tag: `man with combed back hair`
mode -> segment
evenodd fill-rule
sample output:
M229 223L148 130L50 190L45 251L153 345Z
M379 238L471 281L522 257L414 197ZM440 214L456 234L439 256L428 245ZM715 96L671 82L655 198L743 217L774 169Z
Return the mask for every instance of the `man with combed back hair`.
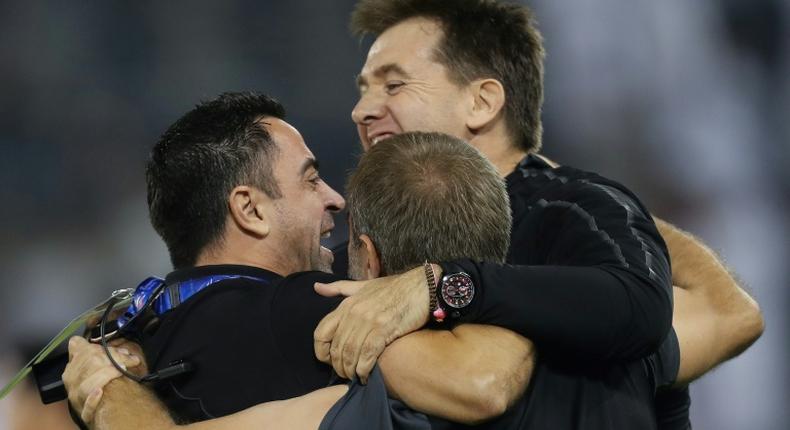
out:
M434 267L450 280L462 271L472 276L476 295L452 299L460 307L449 312L442 293L435 296L440 307L434 306L419 268L401 275L361 284L341 283L316 288L324 294L355 294L352 301L325 318L316 331L317 355L342 375L359 374L375 356L380 346L433 320L444 319L444 325L473 320L510 328L535 342L541 357L527 394L530 406L527 416L535 428L652 428L657 420L663 429L688 427L688 392L684 385L717 364L740 353L759 337L763 327L759 308L709 250L691 236L665 223L654 225L652 217L635 195L622 185L592 173L555 165L540 156L544 47L531 10L521 5L489 0L359 0L351 17L352 32L376 37L357 79L360 98L352 113L364 150L396 134L411 131L440 131L459 137L481 151L507 181L514 222L507 267L468 260L444 261ZM678 390L657 391L657 404L634 403L638 390L619 377L643 378L645 372L622 363L635 363L664 347L684 350L675 379ZM694 299L691 306L674 308L695 318L672 316L672 281L679 286L674 296ZM670 325L686 336L676 339ZM686 330L680 324L692 324L697 330ZM673 258L674 273L670 273L669 256Z

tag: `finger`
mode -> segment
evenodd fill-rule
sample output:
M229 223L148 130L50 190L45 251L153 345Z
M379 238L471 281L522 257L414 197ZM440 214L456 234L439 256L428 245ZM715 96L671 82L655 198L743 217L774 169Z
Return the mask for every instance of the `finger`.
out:
M69 401L74 407L78 411L82 410L87 399L94 390L103 388L109 382L121 376L121 375L115 368L104 368L99 371L82 378L68 381L64 380L67 389Z
M329 342L334 338L340 320L345 312L345 308L343 302L336 310L326 315L319 323L314 331L314 341Z
M87 424L91 424L95 415L95 412L101 399L103 394L103 389L99 388L93 391L87 398L84 405L82 410L81 417L82 421Z
M70 341L70 349L72 356L70 362L73 373L76 378L87 373L90 373L92 368L98 367L106 360L99 346L90 344L84 345L79 344L80 341ZM75 346L71 347L72 342Z
M351 379L356 373L356 368L362 345L373 328L368 315L365 315L364 311L360 314L358 306L349 310L345 316L340 322L333 341L338 343L339 356L333 356L333 361L338 362L342 365L344 374L346 378Z
M121 350L128 351L129 355L138 357L139 361L132 363L127 362L126 364L130 369L133 368L136 375L141 376L147 373L147 367L144 352L139 344L129 340L121 338L119 343L116 346Z
M118 348L109 347L108 349L112 357L117 364L126 371L130 367L135 367L141 363L141 358L135 355L132 355L128 349L122 347ZM105 353L106 364L112 366L112 365L106 357L106 353Z
M386 343L384 337L374 330L367 337L361 349L360 356L357 363L356 372L363 384L366 384L370 373L375 365L379 357L386 347Z
M329 284L315 283L315 291L321 295L329 297L341 295L348 297L357 294L366 284L366 282L358 281L337 281Z
M350 311L349 314L341 323L336 334L336 337L342 345L342 360L345 374L350 378L357 374L356 369L359 361L363 346L374 329L370 316L364 313L361 315ZM357 318L349 318L354 315Z
M332 365L338 375L346 379L350 379L353 374L346 373L343 363L343 350L345 346L345 341L348 330L353 328L344 323L347 319L347 314L344 314L338 324L337 330L331 342L330 351L330 357Z
M330 347L330 358L331 364L337 374L344 379L348 379L348 378L344 371L342 364L342 344L336 339L334 339Z
M126 344L130 342L125 339L121 337L108 341L108 345L113 347L117 347L118 348L126 346Z
M313 285L315 290L319 295L327 297L332 297L340 295L340 290L336 283L326 284L317 282Z
M314 349L316 357L320 362L329 363L331 359L330 350L331 346L331 342L314 341Z
M319 360L326 363L330 363L331 357L331 348L332 340L336 331L339 319L341 318L343 311L340 306L339 308L325 316L319 323L314 332L314 351L317 358Z
M72 362L67 366L68 374L64 373L64 383L73 386L97 373L107 369L117 372L115 368L110 362L106 355L106 353L99 345L89 345L85 348L77 351ZM130 355L111 347L108 349L119 366L125 370L128 367L133 367L139 365L141 361L139 357Z
M353 296L360 292L367 284L366 282L356 281L339 281L343 283L340 286L340 293L344 296L348 297Z
M365 328L352 327L347 335L342 338L341 343L342 347L341 351L340 362L343 367L344 372L348 379L351 379L356 373L356 368L359 352L359 338L363 339L367 332Z
M78 336L73 336L69 339L68 346L69 360L71 361L74 355L83 349L88 342L84 339Z
M110 382L122 376L122 374L113 368L105 368L87 377L79 386L77 390L77 396L80 403L84 403L90 395L93 392L98 389L102 389Z
M138 343L125 339L123 341L118 347L123 347L129 350L133 354L144 358L144 352L142 348Z

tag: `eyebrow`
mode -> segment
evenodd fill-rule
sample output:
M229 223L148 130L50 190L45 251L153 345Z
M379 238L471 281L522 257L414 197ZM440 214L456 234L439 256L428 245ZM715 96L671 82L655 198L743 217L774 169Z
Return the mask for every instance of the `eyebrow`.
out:
M300 176L307 172L311 167L317 171L319 170L319 163L317 159L311 157L307 157L303 162L299 171Z
M377 76L383 76L389 73L393 73L401 76L406 79L410 79L413 77L402 68L402 67L395 63L387 63L375 69L372 73L372 75ZM358 87L365 85L367 85L368 81L365 77L361 75L357 75L356 79L356 83Z

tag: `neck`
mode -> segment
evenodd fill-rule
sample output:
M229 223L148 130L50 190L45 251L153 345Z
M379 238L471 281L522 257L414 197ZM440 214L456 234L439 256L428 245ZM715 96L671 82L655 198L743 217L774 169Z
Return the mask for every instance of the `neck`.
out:
M480 135L473 139L470 143L476 148L494 165L501 177L505 177L514 171L519 162L527 155L527 152L512 143L509 138L502 136L486 136Z
M255 250L251 247L246 249L222 247L219 249L208 249L201 253L194 266L223 265L242 265L264 269L284 277L293 272L283 264L276 258L268 258Z

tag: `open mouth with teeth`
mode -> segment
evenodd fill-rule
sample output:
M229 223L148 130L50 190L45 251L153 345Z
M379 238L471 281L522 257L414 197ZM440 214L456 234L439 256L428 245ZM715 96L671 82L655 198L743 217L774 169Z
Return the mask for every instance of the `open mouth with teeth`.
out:
M321 253L326 255L333 260L333 253L329 247L328 240L331 236L332 229L330 229L325 231L320 234L320 244L321 242L320 251Z
M388 133L390 132L386 133L385 133L377 135L370 139L371 143L371 145L375 145L381 141L395 135L394 133Z

